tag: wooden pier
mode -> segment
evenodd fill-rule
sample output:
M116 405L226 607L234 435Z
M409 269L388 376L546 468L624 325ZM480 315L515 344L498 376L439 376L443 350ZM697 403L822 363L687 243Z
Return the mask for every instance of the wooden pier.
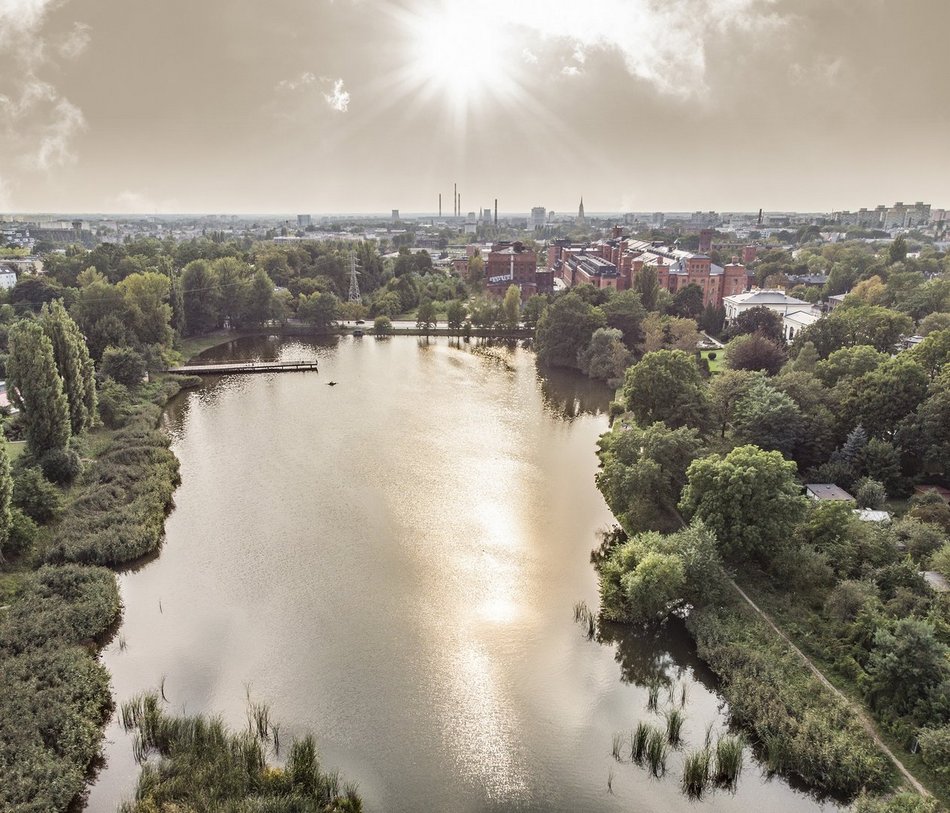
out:
M316 360L311 362L232 362L198 365L187 365L165 369L167 373L186 375L217 375L250 374L282 372L297 372L316 371L318 367Z

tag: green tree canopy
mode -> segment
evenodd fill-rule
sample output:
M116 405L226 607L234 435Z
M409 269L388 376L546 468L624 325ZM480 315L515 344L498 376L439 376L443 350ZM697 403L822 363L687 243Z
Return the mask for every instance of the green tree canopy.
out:
M796 478L796 464L785 460L779 452L762 450L754 446L742 446L734 449L724 457L715 454L694 461L687 471L688 482L683 492L680 507L687 516L701 519L718 538L723 557L735 560L755 556L768 561L776 551L786 545L796 524L804 514L806 502Z
M10 352L7 362L8 382L13 401L24 413L27 438L31 450L37 458L49 451L65 449L71 435L69 406L56 365L52 343L37 321L21 321L12 327L8 337Z
M619 398L641 427L660 421L671 427L692 426L701 430L709 424L709 408L706 385L692 356L680 350L662 350L646 354L640 362L628 368Z
M573 291L555 299L539 320L535 340L538 359L544 365L578 368L578 353L589 345L594 332L605 325L605 319L602 311L584 301L580 295Z

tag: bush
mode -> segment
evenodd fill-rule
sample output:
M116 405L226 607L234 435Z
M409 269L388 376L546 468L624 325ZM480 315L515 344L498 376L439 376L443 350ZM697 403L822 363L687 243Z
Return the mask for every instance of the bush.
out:
M714 351L712 351L707 354L707 358L709 361L713 361L717 359L717 353Z
M946 544L931 556L930 563L930 567L944 576L945 578L950 579L950 544Z
M157 408L143 410L142 415L115 434L112 444L90 467L84 478L83 490L75 500L69 515L61 525L47 557L49 561L113 565L132 561L153 552L160 544L164 534L164 519L173 504L173 493L179 482L178 461L169 449L169 436L154 428Z
M13 496L12 504L37 523L44 524L55 518L61 512L63 503L60 491L44 477L40 469L35 467L28 467L17 470L14 474Z
M13 557L22 556L33 549L38 531L37 525L32 519L19 509L12 508L8 538L3 547L3 555Z
M864 608L870 604L879 603L877 586L869 581L846 580L839 583L829 595L825 602L825 612L827 616L840 623L853 622Z
M383 315L375 317L373 327L375 335L387 335L392 332L392 324L390 319Z
M950 724L937 728L924 728L919 733L919 742L923 761L936 772L950 779Z
M879 510L884 507L887 497L885 489L882 483L867 477L859 479L856 485L855 497L858 507L875 510Z
M40 466L45 477L54 483L62 485L69 485L77 478L82 471L82 462L78 454L73 449L51 449L40 458Z
M935 799L925 799L915 792L907 791L881 798L874 797L862 792L855 802L853 813L938 813L938 805Z
M100 416L104 424L108 427L114 429L125 425L132 413L132 399L127 387L111 378L106 378L99 387L98 394L98 407Z
M146 373L146 365L143 356L132 348L109 346L103 353L99 368L103 377L112 379L130 388L141 384Z

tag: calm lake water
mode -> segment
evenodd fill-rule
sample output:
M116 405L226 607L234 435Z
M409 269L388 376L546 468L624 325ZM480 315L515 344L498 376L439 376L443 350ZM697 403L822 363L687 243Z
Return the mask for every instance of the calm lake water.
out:
M234 726L245 725L246 696L270 702L284 742L307 731L316 734L324 763L358 784L368 811L707 811L791 813L837 809L766 775L749 753L736 793L718 790L693 803L680 792L681 754L673 753L664 779L611 755L613 736L649 718L646 683L660 675L688 687L686 741L693 746L728 724L728 713L683 631L675 628L653 637L611 626L590 641L574 619L573 606L580 600L597 609L596 579L588 556L612 518L594 484L596 438L607 428L608 391L578 375L540 375L530 351L401 337L381 341L346 337L326 343L258 338L233 342L205 354L204 358L320 359L320 372L226 377L176 399L167 414L183 478L160 557L120 577L125 622L102 658L111 672L117 703L162 683L172 711L219 713ZM89 796L89 811L110 811L132 791L137 773L129 738L114 721L107 730L106 764Z

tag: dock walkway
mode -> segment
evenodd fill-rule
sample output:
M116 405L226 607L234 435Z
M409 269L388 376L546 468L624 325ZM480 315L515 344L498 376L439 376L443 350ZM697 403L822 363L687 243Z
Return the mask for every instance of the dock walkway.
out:
M249 374L273 372L293 372L316 371L318 367L316 360L311 362L230 362L213 364L193 365L187 365L165 369L167 373L186 375L216 375Z

